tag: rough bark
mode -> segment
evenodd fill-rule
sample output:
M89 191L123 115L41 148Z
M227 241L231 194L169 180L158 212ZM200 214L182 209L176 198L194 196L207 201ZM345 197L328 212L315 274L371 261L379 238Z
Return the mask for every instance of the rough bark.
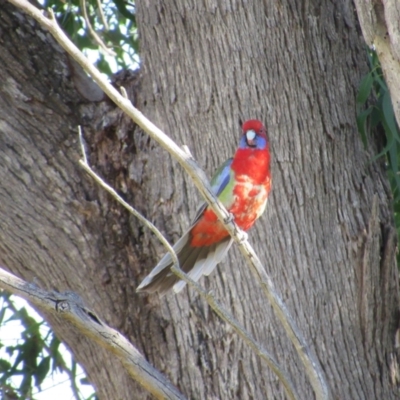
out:
M297 321L322 364L335 399L394 399L400 395L390 375L396 369L395 334L398 323L398 279L395 259L396 237L392 223L389 191L382 166L371 162L371 153L365 152L355 125L355 100L357 85L366 68L364 46L350 1L254 3L176 1L168 3L142 0L137 5L143 63L141 75L132 79L130 92L140 109L178 142L187 145L210 174L220 162L232 154L238 140L240 120L256 117L266 122L272 143L274 188L267 210L250 236ZM135 286L164 251L159 244L106 195L95 187L79 168L76 126L83 123L93 165L174 242L187 226L199 199L180 168L106 100L95 103L83 97L70 62L47 34L5 2L0 0L0 211L0 263L26 279L35 279L41 287L75 291L107 322L128 336L161 371L166 373L188 397L198 399L284 398L281 386L265 365L260 362L190 289L177 296L158 297L134 294ZM302 398L314 398L296 355L251 274L235 250L214 274L200 282L218 296L244 325L287 367ZM86 369L103 399L147 398L134 382L101 350L52 317L49 321Z
M120 208L98 198L105 195L98 192L78 165L80 153L76 126L100 117L110 105L106 103L90 103L79 94L71 62L55 43L51 36L5 1L0 1L0 92L0 183L0 205L1 213L0 232L1 264L13 272L47 289L72 290L81 295L88 304L96 304L95 309L116 328L121 322L116 316L113 301L119 298L123 302L125 288L114 292L114 300L104 288L107 278L107 267L111 265L114 280L129 282L128 269L124 272L119 266L118 259L122 245L115 242L120 237L112 221L117 221ZM108 354L59 320L46 316L58 335L74 352L77 360L85 367L101 398L130 398L131 390L141 393L124 372L118 362L110 361ZM105 147L100 144L98 148L100 156ZM110 228L106 233L103 226L109 223Z

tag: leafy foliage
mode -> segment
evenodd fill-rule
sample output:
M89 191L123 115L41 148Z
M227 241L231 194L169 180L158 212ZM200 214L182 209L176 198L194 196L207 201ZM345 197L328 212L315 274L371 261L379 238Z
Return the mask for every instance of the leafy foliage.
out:
M374 50L368 48L368 58L370 66L370 71L361 81L357 98L357 122L358 128L365 146L367 146L368 139L376 128L384 134L385 146L379 154L375 155L374 160L384 157L387 164L387 171L393 194L394 201L393 202L395 223L399 236L400 234L400 173L399 169L400 149L400 134L399 127L396 121L388 87L384 79L378 56ZM400 265L400 255L398 255L398 265Z
M44 9L52 8L56 15L58 22L68 34L73 42L83 51L97 58L96 66L99 70L108 75L119 69L135 68L139 65L138 48L138 37L135 13L135 7L134 3L123 0L106 0L102 1L92 0L70 0L66 1L58 0L42 0L41 3ZM90 24L106 46L116 53L115 57L105 54L90 32L81 7L86 6L87 15Z
M15 336L12 340L12 344L6 345L2 336L3 343L0 340L0 398L34 399L33 393L42 391L42 385L45 379L56 372L65 373L71 382L72 391L76 400L84 399L80 392L79 386L87 382L86 378L78 379L77 363L72 360L71 365L65 360L66 351L62 349L61 343L43 320L38 320L31 315L25 307L17 307L12 297L5 292L0 292L0 329L3 333L7 326L18 320L19 326L19 339L14 327ZM86 400L90 398L95 399L93 394ZM9 330L13 329L8 326Z

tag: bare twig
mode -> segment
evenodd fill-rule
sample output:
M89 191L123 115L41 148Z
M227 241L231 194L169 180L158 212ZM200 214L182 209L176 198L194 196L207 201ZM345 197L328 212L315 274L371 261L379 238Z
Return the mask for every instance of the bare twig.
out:
M78 160L83 169L104 189L115 199L133 215L137 218L148 228L153 232L171 255L174 265L179 266L179 262L176 254L173 248L158 229L157 227L144 217L136 210L130 205L109 185L99 176L94 172L88 163L83 140L81 127L79 127L79 138L83 155L83 160Z
M80 7L82 11L82 14L86 23L87 28L90 34L98 45L108 54L111 56L115 57L116 53L112 50L106 46L106 45L100 37L96 32L92 26L89 18L87 13L86 0L80 0ZM99 8L102 11L101 5ZM101 15L104 17L103 13Z
M122 85L120 88L121 93L123 97L129 100L129 98L127 94L126 90Z
M121 198L111 187L92 170L87 162L81 128L79 126L79 137L84 159L79 161L81 165L92 178L130 212L135 216L156 235L170 253L174 260L175 264L172 270L178 277L193 286L198 293L205 299L218 316L231 326L234 330L253 350L259 356L264 359L282 383L284 387L289 399L296 400L294 387L287 375L270 354L265 351L239 323L235 320L233 316L220 305L211 295L206 293L200 286L200 285L187 276L179 267L179 263L175 252L168 242L155 226Z
M192 156L191 152L188 146L187 145L183 145L182 148L191 158Z
M100 16L100 18L104 26L104 29L107 31L109 31L109 27L106 19L104 14L101 2L101 0L97 0L97 4Z
M136 123L174 157L191 177L196 186L218 217L224 223L226 228L239 246L240 250L247 260L256 277L261 283L264 292L270 301L295 348L303 364L312 386L317 400L330 399L330 391L318 360L308 346L306 341L277 292L271 280L251 246L245 239L243 233L230 218L227 211L213 193L204 172L200 169L191 157L150 121L113 87L66 36L58 26L53 11L49 10L50 18L45 17L33 6L25 0L7 0L25 11L50 31L59 43L92 77L115 104L123 110Z
M71 323L83 334L94 341L107 350L111 352L122 362L130 376L138 382L158 399L171 399L182 400L186 398L174 387L170 381L157 370L149 364L134 346L123 336L117 331L106 325L93 311L86 308L80 297L73 293L61 293L46 291L41 289L35 285L24 281L1 268L0 269L0 287L23 298L36 306L40 310L50 313L55 314Z
M243 327L240 324L231 314L224 309L211 293L207 293L198 283L194 281L186 274L181 270L173 266L171 269L173 273L177 275L182 280L195 289L207 302L217 315L234 329L234 330L255 353L262 359L263 359L276 375L283 385L288 398L288 399L295 400L300 398L296 394L295 388L284 370L279 365L273 357L259 344L255 340L249 332Z
M82 130L81 126L78 126L78 130L79 140L81 146L81 150L83 159L83 163L86 165L88 165L87 155L86 154L85 143L83 137Z

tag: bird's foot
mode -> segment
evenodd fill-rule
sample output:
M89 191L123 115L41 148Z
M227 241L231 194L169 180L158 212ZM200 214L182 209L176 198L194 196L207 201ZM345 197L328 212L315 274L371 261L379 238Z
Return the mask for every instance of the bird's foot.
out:
M228 224L234 221L234 217L232 213L229 213L228 217L225 218L224 221L225 224Z

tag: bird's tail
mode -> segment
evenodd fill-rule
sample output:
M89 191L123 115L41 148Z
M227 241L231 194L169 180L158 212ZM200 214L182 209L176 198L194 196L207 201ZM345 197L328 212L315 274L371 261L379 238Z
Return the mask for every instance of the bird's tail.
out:
M195 247L190 245L190 231L187 231L173 247L178 257L180 268L192 279L197 282L202 275L208 275L213 271L215 267L225 256L232 244L232 238L228 236L218 243L209 246ZM176 293L180 292L185 286L186 282L179 279L170 269L173 263L170 253L166 253L160 261L146 278L142 282L139 286L136 291L139 292L143 291L151 293L157 291L162 295L166 293L172 286Z

